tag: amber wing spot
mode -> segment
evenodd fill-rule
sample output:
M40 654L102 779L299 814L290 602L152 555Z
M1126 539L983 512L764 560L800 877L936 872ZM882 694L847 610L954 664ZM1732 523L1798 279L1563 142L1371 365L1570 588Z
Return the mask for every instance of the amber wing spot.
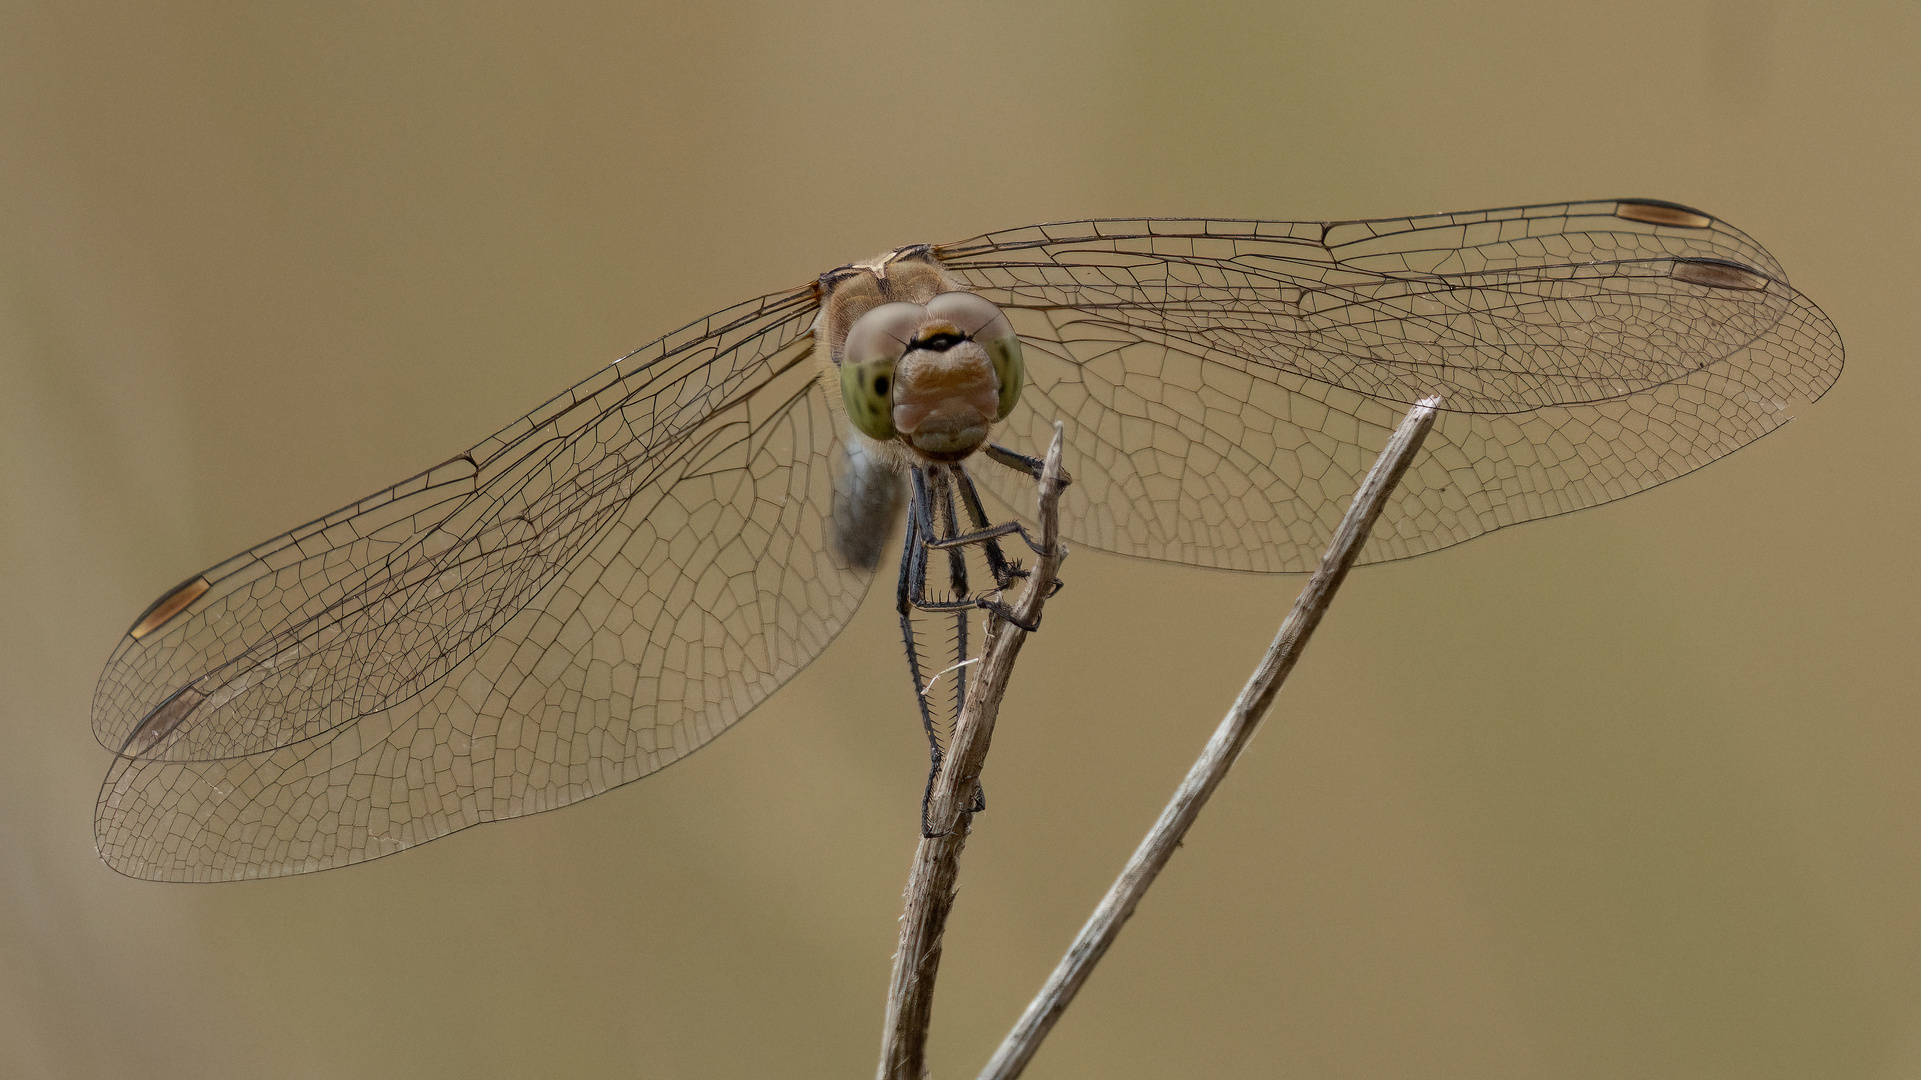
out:
M1694 228L1708 228L1713 220L1710 216L1680 205L1648 201L1622 201L1617 204L1616 217L1650 224Z
M1748 267L1730 261L1700 259L1696 260L1676 260L1670 276L1676 280L1709 287L1748 290L1765 290L1769 282L1767 277Z
M154 602L139 618L129 631L129 636L137 640L163 625L189 606L212 586L204 577L196 576L180 584Z

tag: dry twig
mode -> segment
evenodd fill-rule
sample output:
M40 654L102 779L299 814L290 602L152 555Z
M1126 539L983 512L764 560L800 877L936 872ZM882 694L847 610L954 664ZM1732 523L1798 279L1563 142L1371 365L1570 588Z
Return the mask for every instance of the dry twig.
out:
M944 928L955 894L959 858L969 830L974 796L1002 698L1027 632L999 618L991 618L974 681L929 796L926 834L919 843L907 887L900 942L891 979L879 1074L880 1080L920 1080L924 1073L924 1054ZM1066 553L1058 538L1058 506L1061 490L1062 427L1058 422L1039 483L1039 513L1043 551L1012 608L1022 623L1036 625Z
M1422 400L1408 413L1356 493L1322 563L1296 601L1258 667L1174 795L1043 987L980 1075L981 1080L1010 1080L1018 1076L1114 939L1230 767L1249 741L1354 561L1383 505L1406 471L1432 424L1439 397Z

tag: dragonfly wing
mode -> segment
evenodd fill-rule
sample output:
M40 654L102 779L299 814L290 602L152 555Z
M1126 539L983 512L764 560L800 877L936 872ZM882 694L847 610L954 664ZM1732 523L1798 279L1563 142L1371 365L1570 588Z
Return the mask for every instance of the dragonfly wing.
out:
M644 775L705 744L807 664L845 624L871 580L871 567L848 565L827 544L839 434L809 354L812 289L764 298L717 314L622 360L454 461L213 568L185 608L118 647L96 694L96 734L119 753L100 794L95 827L102 856L119 871L146 878L208 880L302 872L374 858L473 824L559 807Z
M1410 403L1433 392L1443 395L1443 414L1361 556L1366 563L1424 554L1493 529L1617 499L1692 470L1773 430L1835 382L1843 360L1838 332L1751 238L1704 214L1653 202L1607 201L1363 222L1097 221L1031 227L936 249L948 271L1007 311L1025 345L1029 386L1003 429L1018 449L1045 446L1055 418L1067 423L1067 469L1076 482L1061 507L1068 535L1096 547L1151 558L1254 571L1311 571L1359 480ZM982 469L983 480L1013 508L1032 498L1021 478Z

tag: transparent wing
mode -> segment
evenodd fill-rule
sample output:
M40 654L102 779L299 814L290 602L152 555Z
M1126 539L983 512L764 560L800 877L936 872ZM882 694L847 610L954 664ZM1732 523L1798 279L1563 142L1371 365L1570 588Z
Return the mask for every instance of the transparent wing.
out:
M1361 556L1368 563L1422 554L1504 526L1614 500L1690 471L1773 430L1834 383L1843 364L1838 332L1750 237L1696 210L1629 199L1335 224L1189 220L1108 220L1036 226L936 248L948 271L1007 311L1023 341L1030 385L999 438L1031 453L1046 445L1054 419L1066 422L1067 469L1075 480L1061 506L1067 536L1099 548L1157 559L1254 571L1311 571L1354 488L1409 404L1430 393L1443 394L1443 414ZM977 473L1011 509L1031 504L1031 484L1003 469Z
M300 872L374 858L470 825L564 805L647 774L706 743L808 663L837 633L863 596L872 568L845 565L825 544L839 434L809 354L816 293L812 286L735 306L637 351L452 461L207 570L145 615L113 653L95 696L94 725L100 741L119 752L97 803L96 833L102 857L124 874L175 880L210 880Z

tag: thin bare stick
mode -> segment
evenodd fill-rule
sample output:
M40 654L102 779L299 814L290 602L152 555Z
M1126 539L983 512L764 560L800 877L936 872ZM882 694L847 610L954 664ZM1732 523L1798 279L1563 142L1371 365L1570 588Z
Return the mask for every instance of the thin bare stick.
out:
M960 856L969 830L977 786L1001 701L1027 632L1001 618L990 618L973 688L958 719L950 745L930 791L926 821L928 835L920 841L908 881L900 940L891 980L879 1075L880 1080L922 1080L927 1036L944 929L954 899ZM1043 550L1012 610L1021 623L1037 626L1045 600L1052 591L1065 550L1058 537L1063 427L1058 422L1039 482L1039 515Z
M1297 599L1257 669L1160 816L1043 987L981 1073L980 1080L1011 1080L1022 1072L1046 1036L1113 941L1196 817L1252 736L1353 563L1387 499L1401 479L1433 423L1439 397L1423 399L1407 415L1360 486L1321 565Z

